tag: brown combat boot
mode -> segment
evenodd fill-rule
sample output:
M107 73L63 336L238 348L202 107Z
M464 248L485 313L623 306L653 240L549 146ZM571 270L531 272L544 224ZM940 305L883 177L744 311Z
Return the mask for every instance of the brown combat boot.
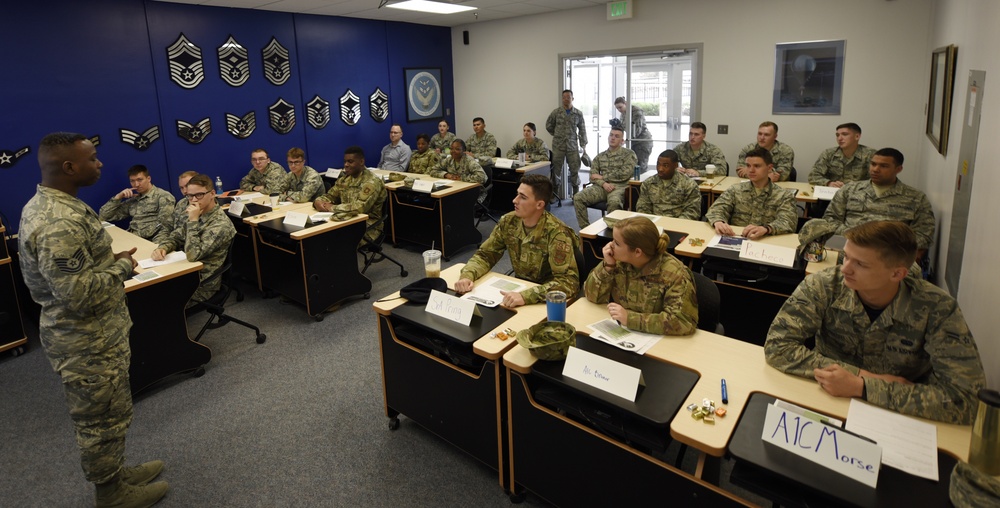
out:
M112 481L96 485L95 507L100 508L143 508L152 506L164 496L168 489L168 484L163 481L141 486L134 486L122 480L119 474Z
M122 468L121 473L121 479L126 482L134 486L139 486L147 484L158 476L164 468L164 463L159 460L153 460L131 467Z

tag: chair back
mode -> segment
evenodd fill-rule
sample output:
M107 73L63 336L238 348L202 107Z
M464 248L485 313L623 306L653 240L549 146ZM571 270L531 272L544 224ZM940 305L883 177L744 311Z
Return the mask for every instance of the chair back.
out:
M698 328L707 331L719 334L718 327L720 319L721 305L721 299L719 290L713 281L701 273L691 271L695 285L699 316Z

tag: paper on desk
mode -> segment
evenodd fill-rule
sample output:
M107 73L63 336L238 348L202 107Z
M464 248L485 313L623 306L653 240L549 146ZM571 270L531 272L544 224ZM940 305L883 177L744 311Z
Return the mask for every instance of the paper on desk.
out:
M140 282L144 282L158 278L162 276L162 275L152 270L148 270L138 274L135 274L131 279Z
M917 476L938 481L937 433L934 425L868 404L857 399L851 399L847 420L847 430L875 440L882 449L882 463Z
M249 201L256 198L260 198L264 197L264 194L257 192L251 192L247 193L243 193L239 195L234 197L234 200L239 201Z
M473 301L481 305L491 308L495 307L501 303L503 299L502 291L512 291L519 292L524 290L527 286L515 281L494 277L488 283L477 286L470 292L465 294L461 298Z
M592 332L590 336L624 350L631 351L637 354L643 355L661 339L662 336L632 331L622 326L615 320L609 318L599 322L588 325Z
M139 266L144 269L170 264L187 260L186 255L184 251L175 251L166 255L162 261L155 261L149 258L138 261Z
M742 244L745 239L744 237L736 236L731 236L715 235L708 243L706 247L715 247L721 249L729 250L737 252L741 251Z
M309 216L310 221L316 223L330 220L333 214L332 212L318 212Z
M817 199L824 200L832 200L834 196L839 190L839 188L826 186L814 186L814 194Z

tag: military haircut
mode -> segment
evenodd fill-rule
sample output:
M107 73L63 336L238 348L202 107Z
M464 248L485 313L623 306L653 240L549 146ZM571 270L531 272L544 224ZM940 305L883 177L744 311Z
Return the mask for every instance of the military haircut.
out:
M178 180L185 178L190 178L198 174L196 171L192 171L190 170L184 172L178 176Z
M760 124L759 127L773 127L776 135L778 132L778 128L777 124L771 121L765 121Z
M916 235L908 225L899 221L871 221L856 226L844 232L844 236L855 245L875 250L886 266L891 268L900 267L906 268L912 265L916 259L917 249Z
M773 165L773 159L772 155L769 150L759 147L749 151L746 155L744 159L752 157L757 157L763 159L766 165Z
M128 176L131 177L141 174L146 175L144 176L149 177L149 172L147 167L141 164L137 164L130 167L127 172Z
M573 91L570 89L565 89L560 93L565 94L563 93L568 93L572 96L570 97L574 97Z
M365 156L363 150L360 146L356 145L352 145L345 149L344 156L351 154L360 156L363 161Z
M536 174L530 174L523 177L520 182L522 184L528 185L532 190L535 200L547 202L551 200L553 189L552 182L547 176Z
M667 149L662 152L658 155L658 158L666 158L670 159L673 163L678 163L679 159L679 155L675 151L671 149Z
M527 127L529 127L534 133L538 133L537 132L536 124L532 122L528 122L523 125Z
M270 158L268 153L265 149L261 148L256 148L252 150L251 155L255 153L261 152L265 154L266 157Z
M837 126L835 130L839 130L845 128L850 130L857 134L862 134L862 129L857 123L849 122L848 123L844 123Z
M211 179L208 175L202 174L194 174L188 182L187 186L193 185L197 185L202 187L211 192L214 189L213 184Z
M610 130L612 131L616 131L616 130L622 133L623 140L625 137L625 132L624 128L619 125L615 125L617 126L612 126Z
M451 144L459 143L461 148L461 150L463 153L467 151L468 151L467 145L466 145L465 141L458 138L456 138Z
M650 219L640 216L635 216L618 221L613 227L620 233L626 245L632 249L640 249L642 253L651 257L666 251L668 245L669 237L665 234L661 235L658 229Z
M305 153L303 149L296 147L292 147L294 148L289 149L286 155L288 159L300 158L304 160L305 158Z
M889 157L893 158L896 166L902 166L904 161L904 156L899 150L892 148L883 148L875 152L872 156L882 156Z
M421 133L417 135L416 140L418 140L418 141L422 139L427 142L429 143L430 141L430 136L425 133Z
M480 122L484 124L485 126L485 120L481 117L476 117L473 119L473 123L478 122Z
M84 134L65 132L53 132L43 137L39 143L38 163L45 170L47 165L61 164L64 160L56 160L64 157L63 152L66 148L71 147L80 141L89 139Z
M702 131L707 133L707 128L705 124L699 121L700 122L694 122L690 124L689 129L701 129Z

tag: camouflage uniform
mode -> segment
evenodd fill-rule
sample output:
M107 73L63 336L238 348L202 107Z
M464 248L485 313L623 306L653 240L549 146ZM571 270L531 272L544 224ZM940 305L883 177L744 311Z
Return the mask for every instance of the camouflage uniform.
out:
M494 136L490 133L484 130L482 137L478 137L474 132L466 141L467 150L475 155L476 160L481 165L491 165L496 154L497 146L497 142Z
M335 205L332 210L335 214L355 215L363 213L369 215L365 225L369 228L365 234L364 239L372 243L381 234L384 223L373 229L370 227L380 220L382 216L386 192L382 179L366 168L358 176L350 177L342 174L326 194L317 199L329 202Z
M176 202L171 218L170 227L162 229L150 240L159 246L165 239L169 237L173 231L178 229L183 228L183 223L187 221L187 214L186 210L189 204L189 199L185 196Z
M786 373L812 378L814 369L836 363L855 374L862 368L873 373L901 376L916 384L907 385L870 378L865 379L867 402L905 414L947 422L965 424L971 423L977 406L977 391L986 386L985 375L975 342L956 301L941 289L928 282L912 277L904 278L894 299L872 323L857 293L846 286L839 267L832 267L807 277L787 300L772 323L765 344L765 357L770 365ZM816 346L809 350L803 343L814 336Z
M455 134L448 131L443 138L439 133L432 136L429 141L429 146L430 150L440 150L444 153L447 153L451 145L457 138Z
M663 335L689 335L696 331L699 319L696 292L691 271L669 253L664 252L652 258L644 269L640 270L627 263L618 262L609 274L601 263L591 271L584 285L586 298L595 303L604 304L614 302L627 309L627 319L622 325L639 332Z
M780 174L779 181L789 181L791 170L794 166L794 151L790 146L775 139L775 143L770 151L774 165L774 171ZM742 149L739 155L737 167L746 167L746 153L760 147L756 142L748 145Z
M818 158L811 171L808 178L809 183L813 185L827 186L832 181L840 181L845 183L869 179L869 163L876 150L863 145L859 145L850 159L845 159L841 148L837 147L824 150Z
M141 195L136 195L124 200L112 198L100 208L99 215L100 219L108 222L123 220L132 217L127 230L145 239L153 239L160 231L171 228L172 222L172 215L174 211L174 197L167 191L156 187L150 184L150 190Z
M583 113L575 107L570 110L558 107L549 114L546 123L546 131L553 136L553 152L552 163L550 167L550 178L557 191L556 196L561 199L565 196L566 188L561 180L563 161L569 166L568 182L574 195L579 188L580 183L578 174L580 166L580 160L579 147L585 147L588 142L586 128Z
M662 179L657 176L647 178L641 185L636 212L699 221L701 217L701 195L698 184L693 180L677 172L671 179L667 180Z
M202 214L196 221L192 221L185 215L182 227L173 230L169 236L160 243L159 247L169 252L183 249L188 261L199 261L203 263L203 267L198 274L202 282L216 273L223 265L236 232L233 223L217 204L209 211ZM193 295L189 307L196 301L207 301L220 287L222 281L218 278L209 283L200 285Z
M645 171L648 165L649 158L652 148L652 135L647 127L643 112L637 106L631 106L631 120L630 147L635 153L637 158L637 162L641 167L641 171ZM624 126L624 113L620 119Z
M512 148L506 153L506 157L510 159L517 159L519 153L524 152L526 155L526 159L532 162L545 161L549 161L548 149L545 143L542 139L536 137L533 142L529 144L524 138L519 139Z
M263 173L252 167L250 171L240 182L240 189L244 191L252 191L255 186L261 185L265 188L259 192L266 194L283 192L286 172L282 166L275 162L271 161Z
M603 202L607 202L607 213L623 208L624 194L630 180L633 176L636 163L636 154L627 148L621 147L616 151L606 150L594 158L591 173L592 184L574 195L573 200L579 225L581 229L590 224L587 207L594 204ZM615 189L610 192L605 191L602 185L595 183L594 176L599 174L603 177L603 181L614 185Z
M304 166L301 177L296 176L294 172L289 171L284 178L283 190L281 193L281 200L299 203L312 202L324 193L325 187L321 175L315 170L308 166Z
M390 143L384 146L382 150L378 168L391 171L406 172L410 161L412 151L406 143L400 141L395 147Z
M445 178L447 174L458 175L461 181L465 182L485 184L487 177L485 172L476 159L467 154L463 154L461 161L456 162L453 157L448 157L442 158L434 168L429 173L432 177ZM485 187L480 189L479 199L485 198L486 192Z
M427 149L423 153L419 152L413 152L411 155L408 172L413 173L427 174L437 165L441 157L438 153L431 149Z
M24 207L19 230L19 256L25 282L34 300L42 306L39 333L40 341L53 368L61 377L81 456L81 463L87 480L96 483L109 482L123 466L126 434L132 418L132 404L128 371L130 360L129 332L132 324L127 306L123 283L133 270L130 259L115 260L111 240L94 211L82 201L61 191L39 185L36 194Z
M770 226L772 230L770 234L775 235L794 233L797 226L796 207L791 193L769 181L763 191L757 192L752 183L748 181L730 187L717 198L706 214L707 221L712 225L721 220L733 226L746 226L751 224L759 226Z
M707 176L705 166L713 163L716 167L715 175L728 175L728 164L722 150L715 145L708 142L704 141L700 150L694 151L691 147L689 142L684 142L677 145L673 149L678 155L679 161L684 168L697 170L700 176Z
M916 235L919 249L928 249L933 239L935 228L935 219L930 203L924 193L905 184L898 178L895 184L879 196L870 180L847 183L835 194L822 219L837 224L834 234L840 234L847 229L862 223L879 220L890 220L901 221L909 225Z
M504 215L483 244L462 269L460 277L475 281L487 273L503 257L505 250L509 254L515 277L541 284L520 293L526 304L545 302L545 292L556 290L565 292L571 300L579 293L579 269L576 262L575 252L580 250L579 239L571 229L549 212L544 212L536 226L530 230L526 230L521 219L511 212Z

